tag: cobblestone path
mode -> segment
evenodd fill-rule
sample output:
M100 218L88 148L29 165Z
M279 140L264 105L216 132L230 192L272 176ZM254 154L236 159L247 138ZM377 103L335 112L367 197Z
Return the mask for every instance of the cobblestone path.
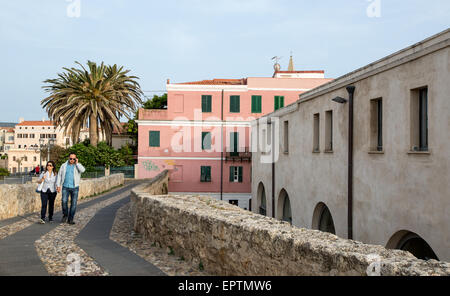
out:
M149 276L174 275L206 275L191 264L168 255L166 250L153 248L141 240L136 240L140 237L133 233L131 223L128 212L122 211L128 207L130 190L139 183L127 182L124 187L119 188L98 197L83 201L78 204L75 225L61 224L62 212L56 212L54 216L54 222L42 225L37 223L38 218L37 214L0 221L0 276L10 275L15 276L100 276L133 275Z

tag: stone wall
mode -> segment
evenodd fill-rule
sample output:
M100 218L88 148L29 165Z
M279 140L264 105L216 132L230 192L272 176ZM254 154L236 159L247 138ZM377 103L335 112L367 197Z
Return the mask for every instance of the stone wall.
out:
M369 245L340 238L334 235L313 230L297 228L280 221L243 210L238 207L207 197L196 196L152 195L165 193L167 178L167 171L147 184L139 186L132 190L131 200L135 231L143 234L146 239L156 243L163 247L172 248L176 256L182 256L187 260L193 260L202 264L206 271L218 275L248 276L261 275L279 276L286 275L320 275L367 275L369 265L373 273L386 276L415 275L450 275L450 263L419 260L409 253L397 250L388 250L381 246Z
M41 205L40 194L36 194L37 183L32 184L16 185L0 185L0 220L6 219L35 212L40 211ZM124 174L115 174L110 176L96 179L89 179L81 180L79 195L79 199L99 194L117 186L124 184ZM55 204L55 210L59 209L61 205L61 194L58 193Z

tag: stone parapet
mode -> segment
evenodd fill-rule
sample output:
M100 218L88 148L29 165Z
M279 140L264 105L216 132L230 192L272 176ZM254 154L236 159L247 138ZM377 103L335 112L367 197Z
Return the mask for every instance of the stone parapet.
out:
M41 210L41 203L40 194L36 193L37 183L27 184L12 185L4 184L0 185L0 221L5 219L36 212ZM115 174L108 177L93 179L85 179L81 180L79 192L79 199L100 194L113 188L124 184L124 174ZM61 194L58 194L55 203L55 210L59 209L61 205Z
M425 261L417 259L410 253L398 250L389 250L381 246L371 245L340 238L334 235L314 230L297 228L287 223L253 213L212 198L199 196L160 195L166 193L168 178L166 171L148 183L132 189L131 200L131 209L135 231L143 234L145 238L164 247L171 247L177 256L182 256L187 260L194 260L201 263L207 272L218 275L235 276L312 276L345 275L359 276L363 275L408 276L450 275L450 264L433 260Z

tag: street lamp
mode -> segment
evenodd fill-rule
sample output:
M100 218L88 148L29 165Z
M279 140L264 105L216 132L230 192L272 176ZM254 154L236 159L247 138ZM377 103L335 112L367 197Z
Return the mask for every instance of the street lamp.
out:
M42 138L40 138L39 141L39 153L40 165L40 169L42 166L42 152L41 152L45 142L46 141Z
M48 150L47 161L50 161L50 149L55 145L55 141L54 138L50 138L48 142Z

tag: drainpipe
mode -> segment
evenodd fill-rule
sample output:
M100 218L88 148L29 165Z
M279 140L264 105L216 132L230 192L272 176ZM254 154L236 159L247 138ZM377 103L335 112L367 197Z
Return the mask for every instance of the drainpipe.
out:
M268 125L270 125L271 133L271 143L272 163L272 217L275 218L275 172L274 145L274 126L272 123L271 118L269 118L268 121Z
M224 115L223 111L224 101L224 89L222 89L221 106L221 170L220 197L221 202L223 199L223 159L224 155L223 138L223 120Z
M348 151L348 239L353 239L353 118L353 103L355 87L353 86L349 86L346 88L349 95L349 122Z

